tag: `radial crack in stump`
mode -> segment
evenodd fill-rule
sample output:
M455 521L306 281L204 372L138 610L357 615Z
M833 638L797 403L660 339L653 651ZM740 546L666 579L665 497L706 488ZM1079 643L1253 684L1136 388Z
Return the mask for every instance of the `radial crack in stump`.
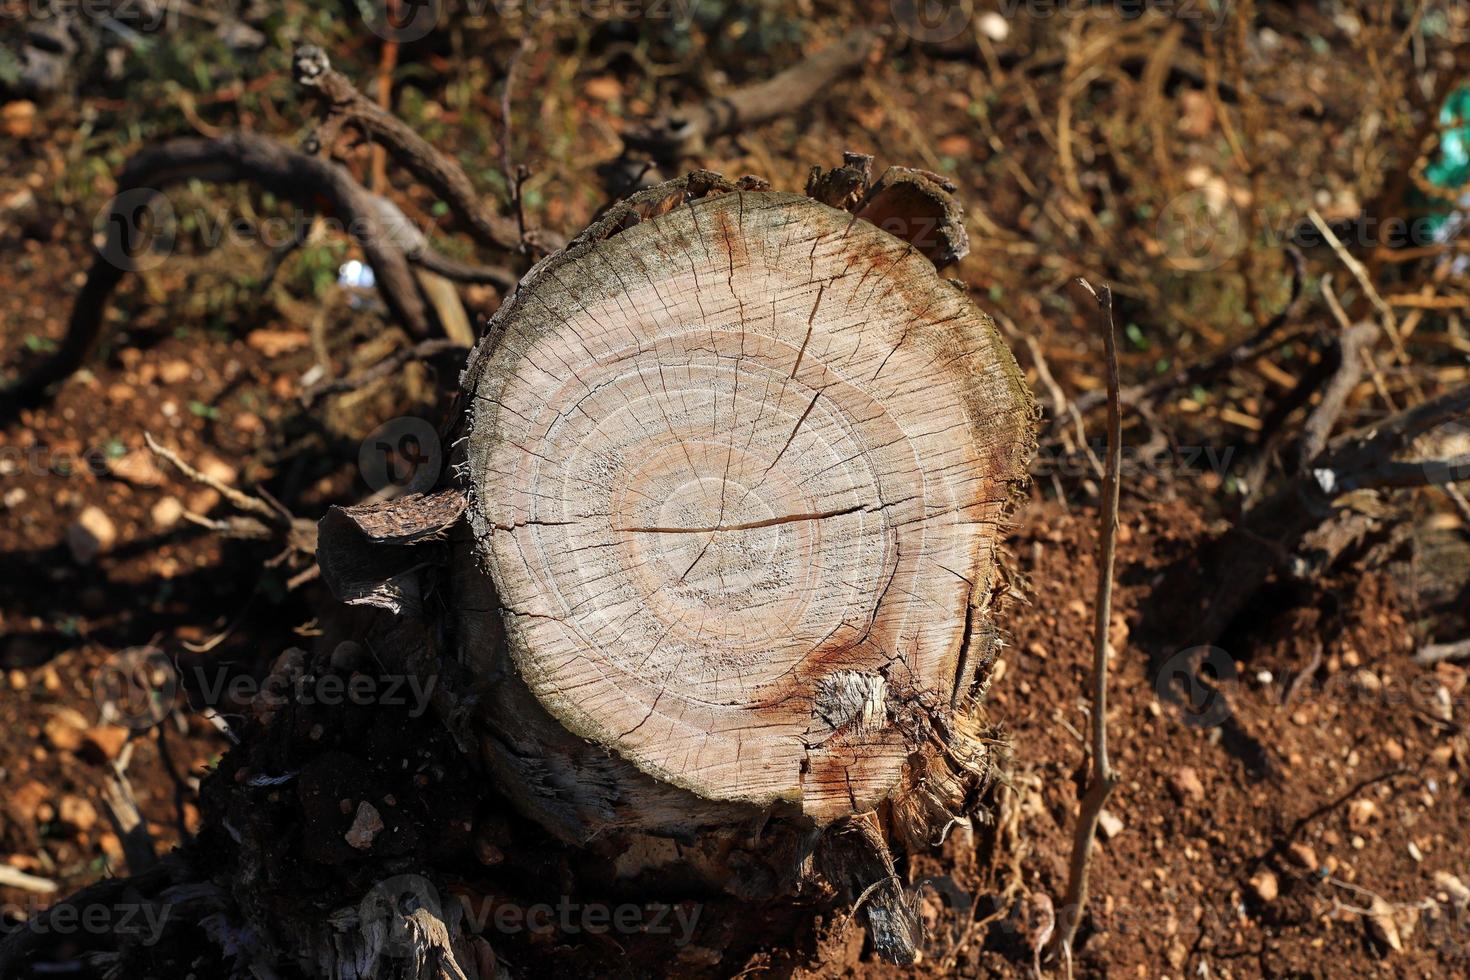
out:
M894 793L926 736L911 719L943 712L974 678L969 643L975 607L987 602L1001 523L1029 456L1033 410L1024 382L989 320L909 245L850 215L794 194L733 191L689 201L600 241L583 241L534 270L497 318L465 377L472 397L467 474L474 545L491 576L513 667L536 701L571 734L609 750L654 780L711 802L796 811L816 827L872 809Z

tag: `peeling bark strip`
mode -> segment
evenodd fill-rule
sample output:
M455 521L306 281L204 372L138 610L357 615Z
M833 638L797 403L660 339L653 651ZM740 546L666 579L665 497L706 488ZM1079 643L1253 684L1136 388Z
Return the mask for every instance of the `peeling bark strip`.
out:
M989 321L912 246L851 215L800 196L697 175L645 193L534 270L497 316L467 372L469 513L475 551L489 572L510 662L501 663L492 626L467 628L466 659L496 673L508 665L555 724L631 764L626 778L599 764L598 781L623 779L642 794L648 780L690 800L691 832L721 803L746 820L754 806L818 827L873 811L890 797L920 825L901 828L903 837L920 840L955 819L965 792L961 761L925 760L932 744L951 737L979 660L965 648L986 623L999 530L1032 448L1033 408L1017 367ZM959 798L929 807L910 793L924 779L954 787Z
M345 603L375 606L398 613L417 601L418 586L409 573L430 561L429 546L442 539L464 512L467 501L458 491L447 490L429 496L414 494L385 503L331 508L319 524L317 553L323 579L336 597Z

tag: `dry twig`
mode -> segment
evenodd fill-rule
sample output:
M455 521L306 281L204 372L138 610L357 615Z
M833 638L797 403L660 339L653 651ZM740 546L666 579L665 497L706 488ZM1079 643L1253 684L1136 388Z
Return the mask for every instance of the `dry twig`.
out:
M460 165L428 143L408 125L359 91L345 76L333 69L324 50L313 45L302 45L293 56L293 72L297 84L321 98L327 107L325 118L308 140L307 150L327 152L342 128L349 125L385 146L396 161L443 198L455 216L464 222L467 231L485 246L516 252L522 248L522 236L516 221L491 211ZM542 230L535 233L534 243L543 251L552 251L563 243L558 235ZM504 178L510 183L515 175L507 173Z
M1121 409L1119 393L1119 378L1111 290L1107 285L1098 290L1081 278L1075 280L1076 287L1095 302L1095 313L1104 331L1109 395L1106 467L1101 513L1097 590L1094 614L1094 643L1091 733L1092 776L1079 806L1061 921L1049 947L1070 962L1071 949L1088 897L1088 870L1100 814L1119 779L1109 763L1107 740L1107 703L1108 641L1117 535L1121 452Z
M880 33L874 29L857 30L805 60L766 80L692 106L670 111L625 133L624 140L628 147L649 153L662 162L674 162L702 151L707 140L744 129L795 111L819 95L837 78L863 65Z

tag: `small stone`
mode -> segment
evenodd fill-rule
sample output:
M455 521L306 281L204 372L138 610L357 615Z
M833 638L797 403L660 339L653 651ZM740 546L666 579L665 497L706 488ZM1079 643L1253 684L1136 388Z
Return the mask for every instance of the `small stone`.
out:
M1180 768L1174 772L1170 779L1170 786L1177 798L1182 802L1191 801L1197 803L1204 801L1206 793L1205 788L1195 768L1186 766Z
M1104 839L1112 839L1124 830L1124 824L1122 820L1104 808L1100 813L1098 819L1098 825Z
M1453 722L1454 712L1454 699L1446 686L1442 684L1436 687L1434 697L1429 706L1430 712L1442 721Z
M363 801L359 805L352 825L345 836L347 843L356 849L367 850L371 848L376 837L384 828L380 814L369 802Z
M1250 879L1250 884L1252 891L1261 902L1268 903L1275 901L1279 894L1279 883L1276 874L1268 869L1263 869Z
M87 833L97 824L98 816L96 809L90 801L84 797L69 795L61 797L57 812L60 822L80 833Z
M30 780L17 789L7 792L7 800L13 813L24 823L28 824L37 822L39 810L51 792L46 785L36 780Z
M276 329L262 328L251 331L246 338L247 345L263 354L266 358L271 358L300 349L308 345L310 341L308 333L302 330Z
M1446 871L1436 871L1433 877L1437 886L1447 893L1448 899L1458 908L1465 908L1470 907L1470 886L1465 885L1459 877Z
M1008 38L1010 31L1010 26L1004 16L994 11L988 11L981 14L978 19L977 24L981 32L990 40L997 43L1003 42Z
M1287 854L1292 861L1300 867L1311 870L1315 870L1320 866L1314 849L1306 843L1298 841L1288 845Z
M18 669L13 669L8 672L8 682L12 691L20 691L24 690L30 685L26 674L22 671Z
M100 554L109 551L118 539L115 525L105 512L92 504L83 509L77 519L68 529L67 542L75 561L79 564L88 564Z
M1367 918L1370 933L1381 943L1396 952L1402 951L1403 944L1395 918L1393 907L1381 897L1375 895L1369 907L1369 914Z
M213 480L226 485L233 485L237 478L238 472L236 468L213 454L206 454L199 459L198 468L203 474Z
M0 500L7 509L13 509L24 503L28 497L28 493L23 487L12 487L6 491Z
M105 832L98 835L98 843L104 854L113 865L120 865L125 861L126 857L120 840L115 833Z
M585 83L584 91L589 98L601 102L609 102L619 99L623 96L623 86L617 78L611 75L603 75L591 78Z
M1391 738L1384 743L1384 750L1385 754L1391 761L1398 762L1402 761L1405 757L1405 750L1402 744L1396 739Z
M198 487L188 495L186 502L186 510L192 513L201 515L206 514L213 510L221 501L221 493L210 487Z
M27 873L38 874L47 870L39 858L29 854L11 854L4 858L4 863L12 867Z
M135 449L116 459L108 459L106 467L113 476L139 487L157 487L164 483L165 475L150 451L143 449Z
M59 751L74 752L81 748L84 734L89 726L88 720L73 708L60 708L44 722L43 732L48 743Z
M126 727L114 725L100 725L88 729L84 735L84 750L97 761L109 762L118 759L130 736L130 730Z
M165 496L155 503L150 510L150 517L155 528L159 530L168 530L175 526L182 518L184 511L183 504L174 496Z
M0 131L7 137L17 139L28 137L33 134L37 112L37 104L28 100L17 100L6 103L0 110Z
M193 372L193 367L185 360L175 359L162 363L158 369L158 376L161 381L169 385L179 384L187 380Z
M1348 809L1348 820L1349 826L1356 830L1361 830L1370 824L1376 815L1378 809L1376 803L1368 799L1358 799L1350 803Z

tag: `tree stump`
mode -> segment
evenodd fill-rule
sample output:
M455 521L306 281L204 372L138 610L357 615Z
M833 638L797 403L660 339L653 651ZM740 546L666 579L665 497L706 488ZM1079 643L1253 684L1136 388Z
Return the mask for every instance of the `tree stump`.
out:
M457 473L468 498L469 528L456 559L461 659L489 683L482 738L486 760L519 807L568 842L607 848L636 871L660 864L658 838L684 841L676 861L737 894L766 895L791 887L814 849L829 879L849 878L854 894L894 874L887 842L922 847L963 818L989 763L970 698L996 633L988 620L997 583L996 543L1032 449L1033 402L993 324L924 253L951 258L963 238L952 203L930 175L909 171L848 196L851 211L701 173L639 195L533 271L497 315L462 381L468 401ZM912 929L897 887L871 900L906 921L874 931L890 958L905 959ZM858 216L881 214L887 231Z

